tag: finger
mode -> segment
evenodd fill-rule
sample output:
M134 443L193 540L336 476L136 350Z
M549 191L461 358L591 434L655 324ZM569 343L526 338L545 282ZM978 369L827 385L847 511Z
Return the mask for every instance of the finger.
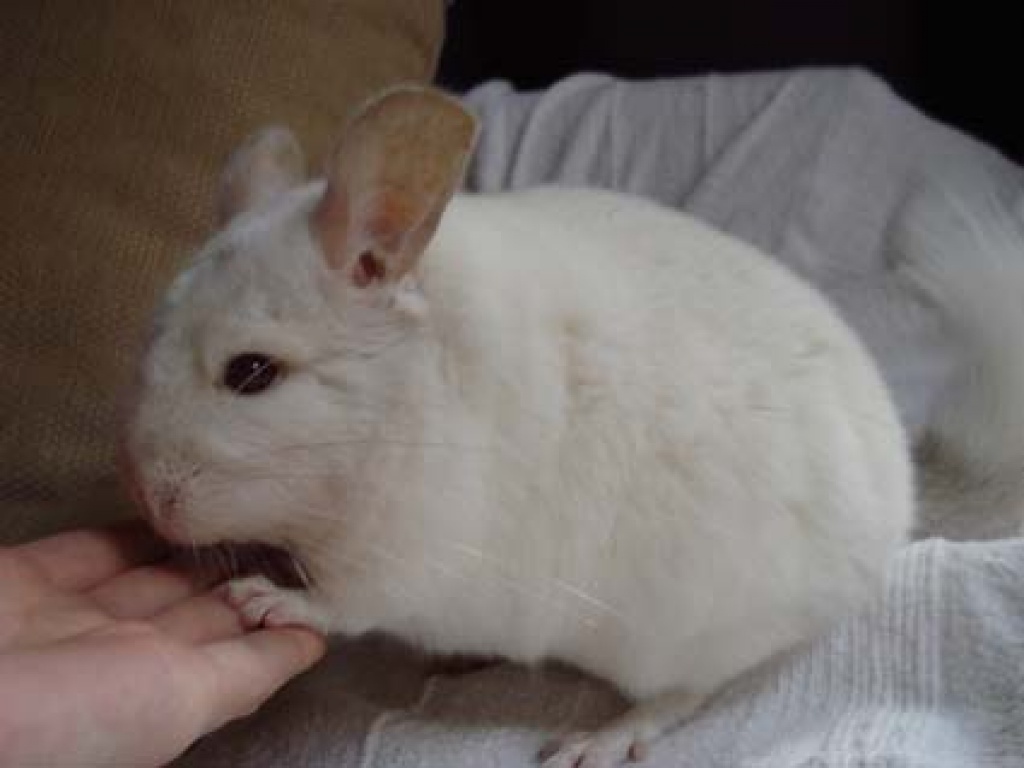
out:
M204 644L239 636L246 631L241 615L227 604L219 594L210 592L189 599L175 605L151 619L151 623L164 632L186 644Z
M135 521L102 529L74 531L59 534L20 546L17 551L32 562L56 586L69 589L88 589L132 567L157 561L165 555L167 546L141 523Z
M152 565L133 569L105 582L88 593L90 597L113 617L120 619L142 619L151 617L192 596L203 593L219 580L213 572L189 571L170 565Z
M207 710L207 733L231 720L250 714L288 680L311 666L322 657L326 648L324 638L307 629L287 627L262 630L228 640L219 641L206 646L204 650L213 668L213 673L204 679Z

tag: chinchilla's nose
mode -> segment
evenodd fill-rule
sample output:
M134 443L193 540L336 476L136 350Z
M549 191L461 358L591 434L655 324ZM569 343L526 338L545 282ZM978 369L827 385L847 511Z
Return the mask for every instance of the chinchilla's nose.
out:
M198 470L187 469L179 462L156 459L146 460L126 447L121 454L122 474L125 485L140 515L146 518L155 530L162 536L172 541L181 541L187 538L182 519L182 510L186 484L198 474Z

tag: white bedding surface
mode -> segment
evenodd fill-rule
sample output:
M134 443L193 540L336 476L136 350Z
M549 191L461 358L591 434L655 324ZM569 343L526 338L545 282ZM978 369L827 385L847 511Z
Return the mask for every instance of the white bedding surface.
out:
M484 121L481 144L467 183L475 190L496 190L553 181L634 191L696 214L774 254L826 291L877 356L911 433L919 433L959 358L931 313L892 280L886 235L913 187L932 178L966 198L990 189L1008 201L1021 200L1023 171L981 144L928 120L864 72L823 70L629 83L594 74L571 78L542 93L518 93L502 82L484 85L467 96ZM985 543L922 542L909 547L894 565L887 594L877 607L816 642L745 676L684 728L656 747L646 764L653 768L735 766L825 768L833 766L931 766L969 768L1024 766L1024 539ZM428 675L416 656L385 641L341 642L324 663L286 689L255 715L201 742L179 764L189 766L530 766L540 745L553 733L597 723L623 708L623 701L601 684L565 670L529 671L503 663L460 676Z

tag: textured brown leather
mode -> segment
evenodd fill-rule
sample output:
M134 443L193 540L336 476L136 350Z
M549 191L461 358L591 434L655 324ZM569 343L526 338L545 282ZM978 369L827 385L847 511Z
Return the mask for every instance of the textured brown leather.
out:
M0 542L18 541L64 527L119 516L126 507L114 472L118 403L129 381L151 307L189 252L214 225L214 188L223 161L246 134L270 122L292 126L316 163L354 105L385 84L432 78L443 30L443 0L88 0L7 0L0 17L0 361Z

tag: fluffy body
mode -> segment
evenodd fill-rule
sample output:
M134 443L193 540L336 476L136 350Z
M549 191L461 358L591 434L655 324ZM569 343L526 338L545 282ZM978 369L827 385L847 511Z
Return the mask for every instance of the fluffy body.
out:
M314 584L307 592L283 592L249 581L234 590L262 619L300 621L347 634L384 629L433 650L496 654L527 663L557 657L605 678L638 700L680 691L698 699L764 659L811 636L870 597L912 524L913 486L905 436L879 374L859 342L817 292L753 249L678 213L613 193L551 188L495 196L455 196L417 267L395 284L357 288L329 269L308 223L324 186L314 182L240 217L213 239L169 293L147 361L129 449L159 530L181 541L260 540L286 547L302 561ZM226 359L249 350L286 362L285 380L259 396L241 397L217 385Z

